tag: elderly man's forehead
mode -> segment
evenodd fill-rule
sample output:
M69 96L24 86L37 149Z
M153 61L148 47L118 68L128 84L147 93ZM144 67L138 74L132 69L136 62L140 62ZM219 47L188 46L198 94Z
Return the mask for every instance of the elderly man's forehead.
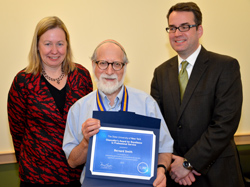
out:
M104 43L99 46L98 47L96 50L98 51L102 49L102 50L109 49L113 49L117 50L117 49L121 51L122 53L123 51L119 46L114 43Z
M126 55L126 53L124 47L118 42L112 39L108 39L103 41L96 47L95 51L97 51L97 49L98 49L105 44L113 44L117 46L122 50L125 55Z
M120 47L115 44L111 43L106 43L100 46L99 47L96 52L97 58L101 57L102 56L103 58L103 54L105 56L112 57L116 56L116 57L120 56L118 57L123 58L124 56L124 54Z

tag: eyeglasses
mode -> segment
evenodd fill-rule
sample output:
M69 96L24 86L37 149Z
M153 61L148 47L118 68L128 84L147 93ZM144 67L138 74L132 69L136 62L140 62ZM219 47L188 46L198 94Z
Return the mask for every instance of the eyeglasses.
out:
M197 25L184 25L177 27L171 26L168 28L167 26L166 31L169 33L175 33L177 29L181 32L185 32L190 30L190 28L197 27Z
M112 62L110 63L106 61L98 61L94 62L96 63L98 67L102 70L106 70L111 63L113 69L116 71L118 71L122 69L125 64L126 63L120 62Z

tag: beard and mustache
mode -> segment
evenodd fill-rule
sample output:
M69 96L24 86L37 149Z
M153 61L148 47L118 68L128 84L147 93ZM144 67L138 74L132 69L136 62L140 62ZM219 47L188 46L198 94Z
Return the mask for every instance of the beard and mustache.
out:
M103 92L104 93L109 95L114 93L115 92L123 85L125 77L126 67L124 67L124 72L121 81L118 81L118 76L116 74L110 75L106 75L108 74L103 73L100 75L99 80L97 78L95 74L94 75L95 79L97 83L97 88ZM113 81L108 81L105 79L113 79Z

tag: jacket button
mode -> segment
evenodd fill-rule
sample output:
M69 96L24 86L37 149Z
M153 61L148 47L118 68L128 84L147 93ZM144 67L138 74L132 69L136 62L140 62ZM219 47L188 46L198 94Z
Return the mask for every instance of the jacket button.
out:
M182 125L179 124L178 127L180 130L182 127Z

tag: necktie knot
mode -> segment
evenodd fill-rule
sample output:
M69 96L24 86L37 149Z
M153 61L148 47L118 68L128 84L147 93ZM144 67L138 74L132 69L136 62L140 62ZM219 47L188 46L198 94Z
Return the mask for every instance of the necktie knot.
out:
M182 61L181 63L182 67L180 72L182 75L184 71L185 71L188 64L188 62L186 61Z

